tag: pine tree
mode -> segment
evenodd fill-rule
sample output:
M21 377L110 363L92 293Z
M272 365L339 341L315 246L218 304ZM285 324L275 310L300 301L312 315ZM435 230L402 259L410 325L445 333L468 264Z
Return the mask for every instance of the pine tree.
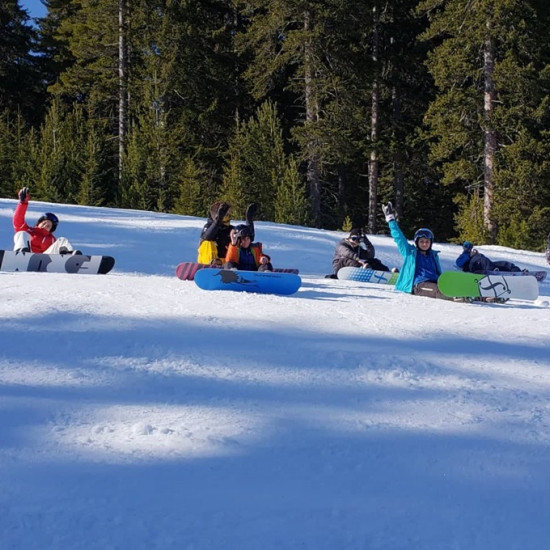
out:
M20 7L16 0L4 0L0 5L0 107L9 109L14 114L19 110L28 122L35 123L39 120L42 113L41 107L44 103L45 91L40 72L40 57L33 54L33 50L37 48L36 39L36 32L30 24L30 19L26 11Z
M548 142L543 130L548 127L548 55L540 40L541 22L548 24L548 9L535 1L503 0L452 0L444 4L431 0L421 2L420 9L428 12L431 25L423 38L440 40L429 56L428 65L439 91L427 113L432 161L440 166L443 184L454 186L456 192L473 192L476 196L470 201L459 201L463 207L457 221L464 234L484 235L490 242L500 242L499 231L504 237L507 226L529 215L548 198L547 170L545 158ZM479 209L480 199L484 200L482 226L472 227L466 221L480 223L479 216L469 215L468 209ZM526 170L518 161L523 158L535 162Z
M183 163L177 185L178 190L178 194L174 204L173 213L182 214L193 216L202 216L206 209L202 191L203 187L203 182L207 179L205 170L191 158L186 158ZM210 204L209 200L206 204Z
M29 134L27 144L28 163L26 171L26 185L32 188L33 196L36 199L55 202L78 203L84 156L84 145L86 141L86 124L83 115L82 108L77 105L70 109L63 106L59 99L54 99L39 132Z
M335 37L342 37L346 34L340 31L344 23L349 21L349 10L342 10L343 3L331 0L322 4L305 0L251 0L242 7L242 12L250 22L241 42L242 47L248 49L253 57L246 74L256 98L263 98L276 87L285 88L292 91L303 106L303 111L293 128L294 137L299 142L304 163L313 221L316 226L322 226L324 219L323 204L325 177L324 165L328 149L323 130L329 125L326 110L330 102L329 97L339 98L339 92L345 88L345 83L338 80L332 72L331 63L345 58L337 55L332 58L331 53L341 52L338 48L331 49Z
M263 220L275 220L277 211L276 203L280 187L285 179L289 177L289 161L285 152L281 125L276 107L269 101L263 103L257 110L255 116L239 126L230 144L227 163L224 175L224 181L221 191L222 197L232 204L233 216L244 216L246 206L251 202L259 203L261 207L261 215ZM295 177L300 177L297 170ZM303 184L305 196L305 185Z
M96 121L87 120L86 125L86 134L82 139L82 170L79 187L78 198L79 204L98 206L116 206L119 202L118 197L114 191L116 190L117 168L108 139L109 131L105 124L101 124Z
M294 158L290 158L285 168L282 181L277 190L277 194L275 204L275 215L274 222L306 226L311 222L310 208L305 187L298 169L298 164Z
M12 116L11 117L8 109L4 109L0 114L0 196L5 197L12 197L14 192L13 185L14 164L15 150L15 140Z

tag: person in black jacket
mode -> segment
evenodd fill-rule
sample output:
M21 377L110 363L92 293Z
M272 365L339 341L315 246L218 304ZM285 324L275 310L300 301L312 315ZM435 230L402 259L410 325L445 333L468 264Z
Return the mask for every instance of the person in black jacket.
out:
M476 249L471 242L465 241L463 244L463 252L456 260L455 264L465 272L482 273L490 271L515 272L519 272L523 270L512 262L506 261L493 261Z
M330 278L337 278L338 271L343 267L354 267L365 268L382 271L391 271L388 267L375 257L375 248L361 228L353 228L348 237L339 241L336 247L332 263L333 269L333 274L326 277Z
M228 246L231 241L231 233L234 229L229 214L231 207L227 202L216 202L209 208L209 217L201 232L199 243L198 258L198 263L220 264L224 262ZM250 230L251 238L254 239L254 225L253 220L257 211L257 204L253 203L248 206L245 214L246 220L246 224Z

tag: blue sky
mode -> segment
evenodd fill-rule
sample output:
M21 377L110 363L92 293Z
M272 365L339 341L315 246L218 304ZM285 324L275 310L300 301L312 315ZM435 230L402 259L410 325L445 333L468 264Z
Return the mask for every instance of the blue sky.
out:
M19 0L19 4L25 9L26 9L31 17L43 17L46 13L46 9L44 5L40 0Z

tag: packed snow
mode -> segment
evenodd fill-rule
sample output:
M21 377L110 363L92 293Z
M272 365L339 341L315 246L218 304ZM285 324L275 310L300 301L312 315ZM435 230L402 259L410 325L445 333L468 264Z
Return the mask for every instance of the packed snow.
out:
M511 300L505 305L454 303L402 294L387 286L327 279L335 245L345 233L256 222L256 235L276 267L299 267L303 287L291 296L201 290L192 282L179 281L174 274L177 263L194 260L203 218L145 212L31 202L27 219L33 223L44 211L54 211L61 219L57 232L85 253L113 255L117 264L109 275L1 273L0 434L0 549L13 550L542 550L550 539L550 282L542 282L537 302ZM479 249L495 260L510 260L530 270L550 269L543 254L484 245ZM0 199L0 248L12 249L14 199ZM401 259L391 238L381 235L371 237L378 257L389 266L400 266ZM456 244L437 244L444 269L451 269L462 248Z

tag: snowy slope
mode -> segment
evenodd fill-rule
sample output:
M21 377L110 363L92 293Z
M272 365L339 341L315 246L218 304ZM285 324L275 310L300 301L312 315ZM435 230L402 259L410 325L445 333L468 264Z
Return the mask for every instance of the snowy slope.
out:
M50 209L62 218L58 231L84 252L112 254L118 260L113 272L105 276L22 273L0 273L0 549L233 550L537 550L547 547L550 534L550 347L548 343L550 283L540 284L542 298L537 303L517 301L502 305L452 303L405 295L383 286L328 280L334 246L343 233L257 222L256 232L276 267L298 267L303 277L303 287L292 297L204 291L173 276L177 262L194 259L202 218L31 202L29 222ZM542 254L496 247L479 247L493 259L508 259L528 269L550 269ZM0 247L11 249L13 200L0 199ZM378 257L388 265L399 265L400 258L391 238L373 235ZM443 267L450 270L461 247L439 244Z

